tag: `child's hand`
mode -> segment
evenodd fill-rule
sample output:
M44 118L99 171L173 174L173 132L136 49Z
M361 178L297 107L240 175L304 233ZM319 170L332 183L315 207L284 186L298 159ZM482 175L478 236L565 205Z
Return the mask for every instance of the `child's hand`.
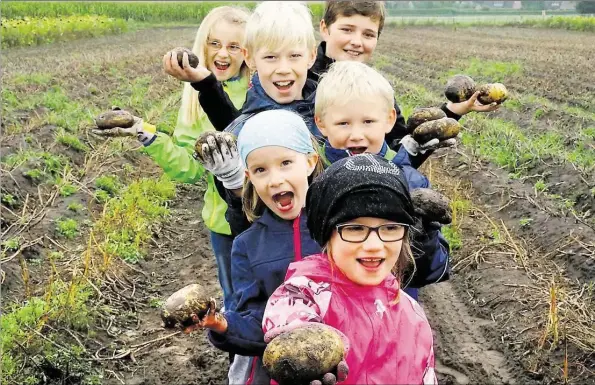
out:
M180 66L177 59L177 51L170 51L163 56L163 64L165 72L179 80L193 83L202 81L212 73L208 69L204 67L199 63L196 68L191 67L189 63L188 54L183 52L183 67Z
M216 300L212 297L209 302L209 308L204 316L200 319L196 314L192 314L192 319L194 324L188 327L184 328L184 333L188 334L198 329L207 328L219 333L226 333L228 326L227 321L223 315L216 310Z
M338 383L346 380L349 370L348 366L345 360L339 362L334 373L326 373L321 380L315 380L309 383L311 385L334 385Z
M479 91L476 91L470 99L459 103L448 102L446 107L452 112L458 115L462 116L472 111L479 112L490 112L494 111L498 109L500 105L495 103L484 105L477 101L479 95Z

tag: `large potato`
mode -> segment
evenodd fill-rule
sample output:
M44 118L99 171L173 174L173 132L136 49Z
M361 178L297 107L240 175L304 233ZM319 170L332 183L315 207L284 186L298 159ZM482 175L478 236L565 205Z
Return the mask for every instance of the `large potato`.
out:
M344 355L344 345L340 336L330 328L320 324L312 323L312 324L281 334L275 338L268 344L263 357L263 364L269 375L281 385L303 385L315 380L319 380L327 373L334 371Z
M204 288L198 284L190 284L179 290L173 294L167 299L162 308L161 316L166 328L172 328L178 325L185 326L189 326L193 323L192 314L196 314L201 319L208 311L210 298L206 294Z
M177 52L177 58L179 66L183 68L183 53L187 53L188 55L189 63L191 67L195 68L199 65L199 60L197 56L190 50L186 48L182 47L178 47L173 50Z
M467 100L471 98L476 91L476 85L474 81L470 76L464 75L459 74L454 76L448 80L445 90L445 95L448 100L454 103L459 103Z
M493 83L482 85L479 89L480 93L478 97L478 101L484 105L494 103L500 104L504 102L508 97L508 92L506 88L503 84L499 83Z
M445 112L441 109L436 107L430 107L426 108L416 108L409 117L407 121L407 127L410 134L420 125L428 121L435 120L447 117Z
M412 190L411 195L412 200L416 214L424 218L428 221L434 221L443 224L449 224L452 220L452 211L449 199L442 194L430 188L420 188Z
M132 114L127 111L117 109L105 112L99 115L95 119L96 127L102 130L106 129L110 129L116 127L128 128L133 126L134 122L134 118Z
M441 141L455 137L459 134L461 127L459 123L455 119L449 118L443 118L441 119L428 121L420 125L413 131L412 136L418 143L422 144L436 138Z

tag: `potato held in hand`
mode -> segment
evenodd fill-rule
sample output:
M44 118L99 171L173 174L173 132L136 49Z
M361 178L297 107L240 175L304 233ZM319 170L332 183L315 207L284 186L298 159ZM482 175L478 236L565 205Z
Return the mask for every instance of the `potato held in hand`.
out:
M215 140L220 151L222 143L226 143L229 148L236 148L236 138L233 134L226 132L222 132L208 131L201 134L197 139L195 143L195 153L201 158L199 159L204 159L203 145L206 144L208 145L207 139L210 137L214 137Z
M209 307L210 298L206 294L204 288L198 284L192 284L184 287L173 294L167 299L163 306L161 316L166 328L172 328L178 325L185 327L193 324L192 313L201 318L206 314Z
M197 67L199 63L199 60L197 56L190 50L186 48L182 47L178 47L173 50L177 52L177 58L179 66L183 68L183 53L187 53L190 66L193 68Z
M449 199L440 193L432 189L426 188L419 188L411 191L411 196L413 202L416 214L428 221L434 221L443 224L449 224L452 220L452 211Z
M476 85L474 81L471 77L464 75L455 75L448 81L445 90L445 95L448 100L454 103L459 103L470 99L476 91Z
M132 114L127 111L117 109L102 113L95 118L96 127L102 130L109 129L116 127L129 128L134 125L134 118Z
M493 103L502 104L508 97L508 92L506 88L503 84L499 83L492 83L490 84L486 84L481 86L478 91L480 92L478 99L480 103L485 105Z
M315 323L299 328L281 334L275 338L268 344L263 357L263 364L269 375L281 385L303 385L315 380L319 380L326 374L334 371L344 355L344 345L340 336L330 328Z
M411 133L420 125L428 121L436 120L441 119L447 117L445 112L441 109L436 107L430 107L426 108L416 108L408 118L407 123L408 132Z
M444 118L436 120L432 120L421 124L413 131L412 136L418 143L422 144L434 139L438 139L441 141L455 137L459 134L461 127L459 123L455 119L449 118Z

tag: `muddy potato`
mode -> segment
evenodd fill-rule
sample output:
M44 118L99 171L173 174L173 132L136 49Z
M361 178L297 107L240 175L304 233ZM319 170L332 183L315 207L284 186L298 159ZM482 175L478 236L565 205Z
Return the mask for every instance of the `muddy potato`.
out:
M188 58L190 66L194 68L198 67L199 61L199 60L197 56L190 50L186 48L182 47L178 47L173 50L177 52L177 58L179 66L183 68L183 54L184 52L188 54Z
M501 104L506 100L508 96L508 92L506 88L503 84L499 83L492 83L490 84L486 84L481 86L478 90L480 93L478 97L478 100L480 103L485 105L493 103Z
M173 294L167 299L162 308L161 316L166 328L172 328L179 324L182 326L189 326L193 323L191 315L195 314L201 319L206 313L209 306L209 298L201 285L197 284L190 284L179 290Z
M411 133L420 125L428 121L440 119L446 117L446 113L439 108L435 107L431 107L427 108L416 108L409 117L407 121L407 125L409 133Z
M449 224L452 220L452 211L449 199L442 194L430 188L420 188L412 190L411 195L412 201L414 205L415 211L418 215L429 221L435 221L444 224Z
M96 126L100 129L110 129L116 127L128 128L134 126L134 118L132 114L127 111L121 110L111 110L98 115L95 119Z
M327 373L332 372L343 358L344 352L344 346L341 337L331 329L318 324L313 324L280 334L268 344L263 357L263 364L269 375L281 385L303 385L315 380L320 379Z
M203 152L202 145L207 143L207 137L214 136L217 143L220 148L220 143L226 142L230 148L236 146L236 138L233 134L226 132L222 132L208 131L201 134L197 139L195 143L195 152L199 155L202 160L203 158Z
M448 100L454 103L459 103L467 100L471 98L476 91L476 85L474 81L471 77L464 75L458 75L453 76L447 83L445 90L445 95Z
M459 134L461 127L459 123L455 119L449 118L443 118L436 120L432 120L421 124L413 131L412 136L418 143L422 144L436 138L442 141L455 137Z

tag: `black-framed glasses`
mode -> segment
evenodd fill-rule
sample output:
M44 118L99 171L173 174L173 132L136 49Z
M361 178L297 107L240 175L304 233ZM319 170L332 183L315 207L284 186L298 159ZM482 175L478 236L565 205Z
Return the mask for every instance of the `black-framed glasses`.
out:
M405 230L409 225L397 223L388 223L379 226L373 227L360 224L340 224L336 226L337 231L343 241L353 243L360 243L366 241L372 231L377 234L381 241L386 242L394 242L402 240L406 232Z

